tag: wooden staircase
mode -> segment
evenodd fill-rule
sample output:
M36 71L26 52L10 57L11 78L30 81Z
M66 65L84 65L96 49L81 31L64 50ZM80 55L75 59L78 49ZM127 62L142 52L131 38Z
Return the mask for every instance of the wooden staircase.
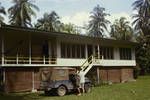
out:
M79 67L81 67L81 71L80 69L79 73L82 72L83 72L85 76L95 64L100 64L100 58L96 56L92 55Z

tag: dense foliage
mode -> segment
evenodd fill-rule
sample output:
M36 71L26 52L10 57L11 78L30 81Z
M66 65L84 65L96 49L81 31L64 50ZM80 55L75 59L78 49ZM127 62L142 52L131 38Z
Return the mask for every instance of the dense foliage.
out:
M38 10L40 9L29 0L13 0L13 4L15 4L8 9L9 17L10 21L8 22L12 25L24 27L29 27L29 26L31 27L32 26L31 21L31 16L36 16L36 14L33 9L33 8L37 10Z
M143 75L144 74L147 72L149 72L150 64L150 0L136 0L133 4L133 9L136 13L137 12L133 17L134 21L133 20L133 24L135 27L135 32L139 33L141 34L137 37L137 41L139 42L139 45L136 54L137 52L136 59L137 57L137 62L141 69Z
M4 15L6 14L5 10L3 6L2 7L0 2L0 15L1 14L5 14ZM1 15L0 16L0 23L3 23L4 19Z
M111 29L110 36L116 39L121 40L127 40L131 41L133 36L133 30L129 24L129 20L128 22L125 17L122 17L118 20L117 18L113 24L112 26L111 24Z
M133 25L135 25L135 30L141 30L144 34L145 35L150 35L150 0L137 0L133 3L132 7L133 5L133 9L136 13L136 15L135 13L133 17L134 19Z
M61 23L59 19L59 17L55 11L52 11L50 14L46 13L43 15L43 18L37 20L37 24L34 26L37 28L43 30L54 32L59 31L61 27Z

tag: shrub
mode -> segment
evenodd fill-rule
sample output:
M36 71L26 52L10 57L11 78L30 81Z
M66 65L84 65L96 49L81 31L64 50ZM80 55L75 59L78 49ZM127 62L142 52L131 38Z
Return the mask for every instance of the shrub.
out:
M140 68L141 67L137 66L135 67L134 67L133 71L133 75L134 79L137 79L140 73Z

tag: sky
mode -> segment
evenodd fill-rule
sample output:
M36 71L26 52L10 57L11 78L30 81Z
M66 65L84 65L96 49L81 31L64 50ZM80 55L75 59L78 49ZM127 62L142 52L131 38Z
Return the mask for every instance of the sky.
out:
M124 17L126 17L130 22L133 10L132 12L132 3L136 0L32 0L34 4L35 4L39 7L40 11L39 12L35 12L37 13L37 17L35 18L33 18L33 23L35 23L37 19L42 17L45 12L47 12L49 13L54 10L59 15L62 22L65 23L72 23L78 26L82 26L81 27L88 24L90 13L97 4L98 4L106 9L106 13L110 13L108 14L112 15L106 18L108 19L113 23L114 20L119 18L123 16ZM6 9L7 10L11 5L12 7L12 0L0 0L2 7L3 5ZM5 22L8 22L8 20L5 16Z

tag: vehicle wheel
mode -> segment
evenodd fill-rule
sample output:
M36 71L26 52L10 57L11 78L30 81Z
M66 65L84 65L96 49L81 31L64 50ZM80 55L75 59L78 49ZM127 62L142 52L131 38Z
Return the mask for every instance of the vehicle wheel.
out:
M58 87L57 90L57 94L60 96L64 96L67 92L67 90L65 86L62 85Z
M87 93L91 92L91 85L89 84L85 84L84 89L85 87L85 92Z

